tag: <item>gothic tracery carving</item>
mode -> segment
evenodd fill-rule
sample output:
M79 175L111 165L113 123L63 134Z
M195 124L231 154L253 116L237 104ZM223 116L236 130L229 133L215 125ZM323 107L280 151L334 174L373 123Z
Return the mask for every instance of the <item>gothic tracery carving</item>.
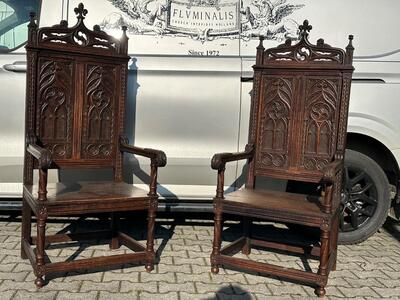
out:
M303 165L306 170L321 170L331 160L332 154L335 150L336 134L336 119L339 95L340 95L338 79L312 78L308 78L306 86L306 106L304 118L303 151Z
M95 65L87 65L87 83L84 103L83 122L83 147L82 152L84 157L89 158L105 158L111 155L113 150L114 128L115 101L114 97L115 83L115 67L103 67Z
M39 83L38 102L37 135L41 137L41 141L46 148L51 151L52 155L55 159L66 158L70 158L72 149L71 143L72 135L72 114L73 104L71 99L72 83L72 63L69 61L39 59Z
M261 105L262 115L260 121L260 125L259 154L258 163L261 166L265 166L282 167L286 165L288 140L287 138L289 130L290 113L292 104L292 92L293 78L267 78L264 89L266 93L264 101Z

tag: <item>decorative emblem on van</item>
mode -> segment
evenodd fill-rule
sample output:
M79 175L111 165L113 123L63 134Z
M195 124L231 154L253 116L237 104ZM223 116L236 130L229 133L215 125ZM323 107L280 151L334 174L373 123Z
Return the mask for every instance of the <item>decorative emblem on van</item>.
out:
M166 25L167 29L170 33L187 34L196 39L207 40L212 39L217 36L236 35L239 33L240 24L239 13L239 2L227 3L218 3L218 1L201 1L181 2L178 0L169 0L169 8L167 12L167 21Z
M184 36L203 42L213 40L217 38L242 38L246 40L262 35L268 39L276 40L280 42L287 38L298 39L298 22L288 17L295 11L303 7L303 4L293 4L288 0L240 0L212 0L109 0L119 11L107 15L101 25L104 30L122 27L121 26L126 25L130 34L143 35Z

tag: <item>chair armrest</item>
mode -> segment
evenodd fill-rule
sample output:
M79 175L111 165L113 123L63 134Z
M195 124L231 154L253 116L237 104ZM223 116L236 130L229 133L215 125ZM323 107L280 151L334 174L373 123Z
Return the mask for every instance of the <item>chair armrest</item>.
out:
M37 159L38 163L38 167L42 169L48 169L50 166L52 162L51 156L51 152L48 150L39 146L36 144L32 143L28 143L27 148L27 152L29 152L33 157Z
M218 170L222 170L225 169L225 165L227 162L240 160L252 158L253 154L254 146L251 144L247 144L244 152L230 153L219 153L214 155L211 161L211 165L212 169Z
M322 171L324 173L323 174L321 182L329 184L331 184L335 183L337 173L342 170L343 164L343 160L341 159L337 159L333 161L325 166Z
M121 136L119 140L119 143L120 151L138 155L150 158L151 162L151 164L157 167L163 167L167 164L167 159L165 153L162 151L149 148L141 148L131 145L129 145L129 140L125 137Z

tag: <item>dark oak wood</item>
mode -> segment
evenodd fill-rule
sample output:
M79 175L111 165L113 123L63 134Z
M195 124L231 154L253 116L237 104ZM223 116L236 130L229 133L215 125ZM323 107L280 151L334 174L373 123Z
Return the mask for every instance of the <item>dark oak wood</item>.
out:
M353 70L352 61L353 55L352 36L349 36L349 43L345 50L332 47L319 38L315 46L307 40L311 27L306 19L299 29L299 41L293 45L290 39L275 48L264 50L262 37L257 48L256 63L253 67L254 71L254 82L250 116L249 140L244 152L215 154L211 162L211 168L218 170L217 191L214 201L215 220L213 249L211 256L211 271L217 274L220 265L243 268L244 270L265 273L302 282L316 286L315 292L319 296L324 296L329 273L336 268L338 225L343 164L351 80ZM319 244L307 244L301 245L273 240L265 240L251 235L251 222L253 218L279 222L296 224L319 228L321 233ZM250 254L252 246L255 246L300 254L308 254L319 259L320 263L317 273L290 269L227 256L241 250L243 254ZM266 176L274 178L319 183L322 191L320 196L305 195L256 189L255 184L255 176ZM244 189L224 195L224 174L226 162L248 159L248 171L246 184ZM243 237L221 250L222 214L230 214L243 216Z
M136 262L144 263L148 272L154 268L155 257L154 248L154 225L158 199L156 190L157 184L157 169L166 165L166 157L163 151L132 146L123 134L127 76L127 64L130 58L127 54L128 42L126 27L122 27L122 36L119 40L108 35L96 24L91 31L85 26L84 21L87 11L81 3L75 9L77 24L70 28L65 20L51 27L38 28L34 14L30 15L28 43L26 47L28 64L26 98L26 145L25 149L21 257L30 260L36 277L35 284L39 288L45 284L44 277L51 272L61 272ZM94 238L110 238L110 249L117 249L121 243L137 253L116 255L55 263L50 263L44 249L50 243L55 243ZM51 216L70 215L78 215L102 212L111 212L111 230L74 234L61 234L46 236L47 218ZM114 172L114 181L98 182L47 183L48 168L107 168L112 168ZM151 168L149 191L142 190L122 181L122 157L124 152L149 157ZM148 231L146 248L129 236L119 231L118 224L118 211L148 210ZM37 237L31 237L31 223L32 213L37 217ZM38 168L39 178L38 183L33 182L33 170Z

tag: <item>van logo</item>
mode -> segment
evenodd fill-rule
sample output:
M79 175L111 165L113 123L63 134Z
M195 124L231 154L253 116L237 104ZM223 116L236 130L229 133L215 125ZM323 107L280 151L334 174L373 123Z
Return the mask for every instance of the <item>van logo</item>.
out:
M188 34L194 36L203 37L207 39L217 36L236 35L239 33L240 24L239 13L239 6L238 2L230 3L222 3L224 4L202 2L198 3L186 3L174 0L169 0L169 8L167 12L167 29L172 33L179 33Z
M185 36L203 43L219 38L240 38L247 40L262 35L269 39L281 42L287 38L298 39L298 22L288 17L295 11L302 8L305 4L292 4L290 0L159 0L109 0L119 10L105 17L101 25L104 30L118 28L122 25L126 25L130 34L139 35L152 35L181 37Z

